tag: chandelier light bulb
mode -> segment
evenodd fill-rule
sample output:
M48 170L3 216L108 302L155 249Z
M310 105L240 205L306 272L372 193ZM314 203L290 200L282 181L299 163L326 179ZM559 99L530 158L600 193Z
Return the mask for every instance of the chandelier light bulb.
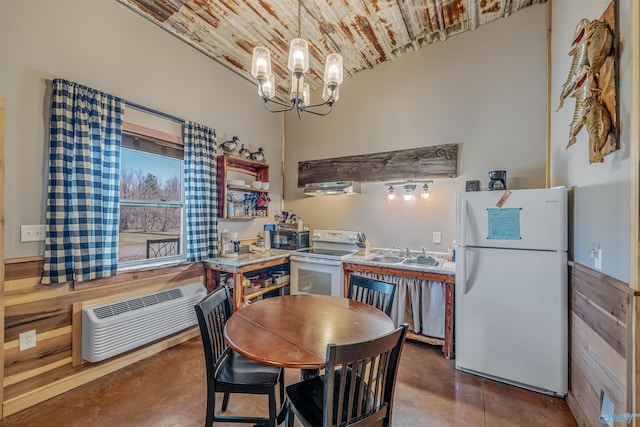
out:
M339 88L337 85L333 91L332 91L326 83L323 88L323 90L322 99L327 102L334 103L339 99Z
M291 72L295 74L302 74L307 72L309 68L308 44L306 40L299 38L291 40L288 67Z
M260 97L265 98L272 99L275 95L275 78L272 73L265 81L258 85L258 93Z
M343 80L343 60L341 55L337 54L331 54L327 56L325 68L324 78L324 82L329 86L334 85L340 85Z
M303 102L305 106L308 105L310 105L310 89L309 84L305 83L303 86Z
M291 101L298 100L303 101L304 93L304 77L300 77L298 78L294 75L292 75L292 83L290 97Z
M270 51L265 47L261 46L257 46L253 49L252 66L251 71L253 76L259 81L266 79L272 74L271 69Z

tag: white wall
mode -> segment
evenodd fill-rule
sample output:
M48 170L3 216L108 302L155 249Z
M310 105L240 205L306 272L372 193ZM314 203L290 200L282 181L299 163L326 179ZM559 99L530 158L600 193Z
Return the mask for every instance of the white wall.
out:
M20 224L44 224L44 189L46 172L46 145L43 121L43 106L45 102L45 83L47 79L62 78L80 83L142 105L216 128L221 143L235 135L255 151L259 145L265 148L267 160L271 166L272 196L275 206L280 203L281 145L281 116L266 113L252 85L114 0L1 0L0 5L0 96L7 99L6 188L6 227L5 250L7 258L42 255L43 243L19 243ZM219 225L245 236L255 236L265 221L261 220L235 222L224 220Z
M302 120L291 114L286 117L285 178L285 207L294 211L312 228L354 229L364 231L375 247L408 246L415 249L424 244L429 250L444 251L448 242L455 240L455 192L464 191L466 180L481 180L483 190L487 189L489 170L506 169L509 188L539 188L545 185L546 33L546 5L535 5L509 17L403 56L394 61L345 79L340 89L340 99L328 117L304 116ZM426 204L418 202L409 205L400 200L392 204L386 203L384 182L362 184L362 195L307 198L297 186L297 169L299 161L372 153L436 145L446 143L462 143L459 164L459 177L452 179L438 179L431 185L432 200ZM432 244L432 231L442 231L442 244Z
M620 21L621 37L627 47L621 51L620 70L620 118L622 130L620 140L621 149L606 156L604 163L588 164L588 136L584 127L578 135L576 144L565 150L575 103L574 98L567 98L562 109L556 112L562 87L570 68L572 58L568 54L576 25L581 18L599 19L611 0L564 0L552 2L552 46L551 105L553 110L551 118L552 170L552 185L563 185L573 188L573 235L571 252L575 261L591 268L595 266L594 259L589 256L590 245L598 244L602 251L602 272L625 282L629 283L629 236L630 206L629 202L630 152L630 107L629 18L629 0L619 0L620 16L625 18Z

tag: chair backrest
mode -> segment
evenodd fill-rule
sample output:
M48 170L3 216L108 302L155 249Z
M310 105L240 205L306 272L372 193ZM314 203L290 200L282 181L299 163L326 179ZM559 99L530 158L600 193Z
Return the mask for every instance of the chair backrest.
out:
M348 298L356 300L374 306L390 316L392 308L396 288L395 284L352 274L349 279L349 285Z
M359 424L357 425L377 425L388 426L391 420L393 399L398 366L408 326L406 323L391 332L378 338L368 341L341 345L331 344L327 346L326 364L324 380L324 406L323 425L327 426Z
M224 337L224 327L227 320L232 315L229 293L226 287L220 287L209 294L199 302L195 304L195 309L197 316L203 344L208 375L213 377L217 364L231 351L228 346Z

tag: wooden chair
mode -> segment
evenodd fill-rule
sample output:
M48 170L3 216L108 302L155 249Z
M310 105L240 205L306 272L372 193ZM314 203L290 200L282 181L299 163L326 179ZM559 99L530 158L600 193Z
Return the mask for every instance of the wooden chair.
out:
M348 298L356 300L373 306L379 309L389 316L391 315L396 286L395 284L351 274L349 280Z
M275 388L279 382L280 403L284 401L284 380L282 368L267 366L248 359L234 352L227 344L223 335L224 325L232 313L228 290L223 286L208 295L195 305L196 312L201 333L205 356L207 379L207 395L206 426L212 426L214 422L231 422L261 424L275 427L277 413ZM261 394L268 395L269 417L265 418L242 416L233 416L215 415L215 392L223 392L222 411L226 411L231 393L252 394Z
M332 344L327 345L325 374L308 380L291 385L286 388L287 406L286 423L287 427L293 427L295 415L305 427L318 426L389 426L391 422L394 392L398 365L408 325L404 324L395 330L385 335L370 341L340 345Z

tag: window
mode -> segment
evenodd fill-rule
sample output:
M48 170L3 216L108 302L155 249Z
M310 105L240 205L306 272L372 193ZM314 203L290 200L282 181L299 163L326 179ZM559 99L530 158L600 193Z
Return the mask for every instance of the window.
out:
M184 204L183 151L181 146L166 142L153 140L124 133L122 141L120 179L120 210L118 260L120 266L145 264L153 260L164 259L164 260L184 258Z

